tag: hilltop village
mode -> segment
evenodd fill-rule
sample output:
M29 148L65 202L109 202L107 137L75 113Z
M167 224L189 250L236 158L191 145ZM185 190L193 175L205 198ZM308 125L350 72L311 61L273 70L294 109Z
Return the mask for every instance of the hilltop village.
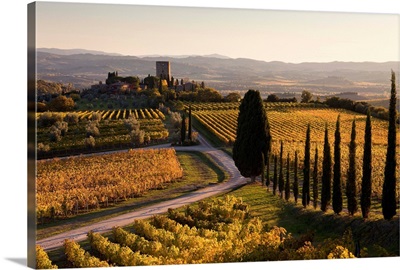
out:
M83 93L98 94L103 94L122 95L120 94L133 95L148 94L156 96L166 94L166 100L183 99L185 99L185 94L192 93L201 90L215 90L210 88L206 88L204 82L196 82L193 80L174 78L171 73L171 66L169 61L156 61L156 74L154 75L149 74L146 78L141 79L136 76L131 76L123 77L118 74L118 71L109 72L104 84L101 80L98 84L93 85L88 89L84 90ZM158 90L158 93L153 91ZM215 97L216 92L213 96Z

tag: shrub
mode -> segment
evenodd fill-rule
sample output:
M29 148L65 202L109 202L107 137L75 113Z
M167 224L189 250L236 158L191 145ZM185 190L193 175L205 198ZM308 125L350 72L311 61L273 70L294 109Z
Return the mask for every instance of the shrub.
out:
M65 136L65 135L68 130L68 123L64 121L57 121L55 124L55 125L61 132L61 136Z
M94 121L89 121L86 127L86 136L88 137L92 136L93 137L99 136L100 134L100 132L98 128L98 122Z
M176 129L180 128L182 119L181 114L178 112L171 112L170 115L170 122L172 126Z
M48 152L50 150L50 146L48 145L46 145L42 143L38 143L37 146L37 150L40 152Z
M130 133L131 141L137 146L144 143L145 132L142 130L136 129L138 130L132 130Z
M102 118L102 117L101 113L97 112L93 112L92 115L92 116L91 120L94 121L100 122Z
M42 102L37 102L36 104L36 108L37 112L45 112L47 109L47 107L46 103Z
M72 98L68 98L65 96L62 95L57 97L50 102L48 106L51 111L56 111L61 112L70 111L74 109L75 105L75 103L73 99Z
M50 141L55 142L57 142L61 140L61 130L57 128L58 127L54 125L50 127L49 132L49 137Z
M90 137L85 138L85 145L90 148L94 148L95 146L95 138L92 136L88 136Z
M65 121L70 124L77 124L79 121L79 117L77 113L73 112L69 113L68 112L64 118L64 122Z
M58 113L49 112L45 112L41 114L40 115L38 119L38 126L41 127L48 127L54 124L58 121L62 121L62 115Z
M70 95L70 99L71 97L73 101L77 101L81 99L80 95L76 93L74 93Z

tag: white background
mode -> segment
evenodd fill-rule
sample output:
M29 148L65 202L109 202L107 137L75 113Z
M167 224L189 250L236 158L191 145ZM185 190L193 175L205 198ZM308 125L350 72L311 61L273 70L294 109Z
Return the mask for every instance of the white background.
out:
M26 60L27 50L27 4L31 1L19 0L1 1L1 37L0 41L1 51L0 66L1 70L0 85L1 108L0 151L2 155L1 166L0 211L1 236L0 247L0 269L26 269L27 247L27 137L27 94L27 64ZM147 0L120 0L115 3L128 4L215 7L254 8L289 10L338 11L351 12L384 13L391 13L400 14L400 1L396 0L333 0L329 1L309 0L271 0L267 1L245 0L239 1L235 0L169 1L168 2ZM178 266L142 267L140 269L238 269L245 267L279 268L314 269L322 268L327 269L346 269L357 267L364 269L370 269L388 266L394 267L400 263L400 257L394 258L350 260L291 262L273 262ZM110 3L113 1L64 1L69 2ZM126 267L122 269L139 269L132 267Z

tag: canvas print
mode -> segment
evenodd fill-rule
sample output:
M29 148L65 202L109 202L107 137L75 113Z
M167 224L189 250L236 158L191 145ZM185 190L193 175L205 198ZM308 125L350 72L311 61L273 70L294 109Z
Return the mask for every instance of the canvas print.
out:
M28 119L29 123L28 166L28 265L33 268L74 268L250 262L380 258L399 256L399 116L399 14L380 14L150 6L141 5L35 2L28 5Z

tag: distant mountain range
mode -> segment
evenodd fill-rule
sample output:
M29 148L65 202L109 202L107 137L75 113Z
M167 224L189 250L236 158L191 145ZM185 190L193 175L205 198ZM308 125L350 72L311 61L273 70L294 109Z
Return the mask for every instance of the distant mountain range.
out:
M270 62L241 58L235 59L216 54L201 56L194 55L168 56L151 55L143 56L128 56L112 53L79 49L69 50L39 48L37 52L37 61L38 79L64 83L73 83L76 88L86 88L101 81L105 81L108 72L117 71L122 76L137 76L141 79L149 75L155 75L155 61L170 61L172 76L177 79L185 79L199 81L204 81L206 85L221 91L237 91L242 92L252 89L260 90L265 95L273 92L280 93L289 92L298 93L305 89L317 93L325 94L343 92L358 92L367 95L385 95L390 89L390 73L392 68L398 75L400 62L387 62L383 63L361 62L300 63L300 64L287 63L276 61Z
M37 50L38 52L42 52L54 54L63 55L83 54L108 55L113 56L122 56L122 54L114 53L109 53L101 51L92 50L80 49L68 49L48 48L38 48Z

